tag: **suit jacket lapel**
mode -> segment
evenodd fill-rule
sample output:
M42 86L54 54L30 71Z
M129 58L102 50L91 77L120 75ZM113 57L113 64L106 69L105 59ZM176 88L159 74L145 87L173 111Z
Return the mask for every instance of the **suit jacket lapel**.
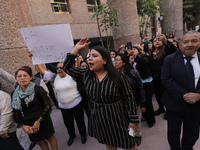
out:
M186 80L187 80L186 71L186 69L183 55L180 51L177 56L177 68L180 72L180 75Z
M179 77L183 82L182 81L183 88L184 86L187 90L188 85L187 87L188 83L187 84L188 81L187 80L186 69L183 55L181 51L180 50L177 54L177 57L175 59L177 60L173 63L176 63L176 67L174 68L176 68L179 75Z
M200 87L200 76L199 79L197 83L196 89L199 89ZM199 63L200 65L200 53L198 52L197 52Z

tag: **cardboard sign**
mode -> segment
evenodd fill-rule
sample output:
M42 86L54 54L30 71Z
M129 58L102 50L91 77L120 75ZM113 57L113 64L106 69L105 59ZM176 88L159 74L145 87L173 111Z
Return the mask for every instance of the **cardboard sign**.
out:
M65 57L66 59L66 54L72 50L74 44L71 32L70 25L71 24L61 24L57 25L53 25L41 26L25 28L21 28L19 29L29 50L33 55L32 60L34 65L36 64L40 64L56 62L64 61Z

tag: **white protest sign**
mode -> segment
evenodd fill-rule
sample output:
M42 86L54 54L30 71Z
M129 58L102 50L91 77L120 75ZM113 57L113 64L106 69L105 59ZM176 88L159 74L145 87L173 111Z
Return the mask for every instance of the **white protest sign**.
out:
M73 40L70 27L70 24L61 24L57 25L53 25L41 26L25 28L21 28L19 29L29 50L33 55L32 60L34 65L37 64L42 64L47 63L64 61L65 58L67 53L71 51L73 48L74 43Z

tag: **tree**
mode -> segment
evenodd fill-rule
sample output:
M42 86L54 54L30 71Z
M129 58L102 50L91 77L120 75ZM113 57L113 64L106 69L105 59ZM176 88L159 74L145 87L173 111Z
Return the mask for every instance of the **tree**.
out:
M163 11L159 8L164 4L168 4L167 2L163 2L158 0L137 0L137 9L138 13L141 18L141 24L139 26L140 33L140 37L143 39L146 35L147 37L148 32L148 28L152 27L151 26L150 21L150 19L156 15L156 13L160 12L161 15L165 15L165 16L167 15L161 12Z
M200 12L200 0L183 0L183 22L186 23L190 23L194 21L195 20L195 16L199 14Z
M112 29L110 28L114 27L112 26L119 27L117 15L117 10L111 8L111 5L105 4L100 4L102 5L95 6L94 11L95 9L95 13L92 17L92 19L96 17L99 31L100 38L101 40L102 46L104 46L101 34L101 32L106 32L107 40L107 46L108 50L109 50L111 42L111 35ZM110 31L107 30L111 29L110 30Z

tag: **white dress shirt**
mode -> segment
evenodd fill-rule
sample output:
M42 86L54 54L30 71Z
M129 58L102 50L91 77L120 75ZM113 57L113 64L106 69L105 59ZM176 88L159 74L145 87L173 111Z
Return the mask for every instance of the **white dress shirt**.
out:
M193 57L190 62L191 62L191 63L193 67L195 79L195 87L196 87L200 77L200 65L198 57L197 52L191 57ZM187 60L185 58L184 61L186 65ZM182 56L187 57L185 55Z

